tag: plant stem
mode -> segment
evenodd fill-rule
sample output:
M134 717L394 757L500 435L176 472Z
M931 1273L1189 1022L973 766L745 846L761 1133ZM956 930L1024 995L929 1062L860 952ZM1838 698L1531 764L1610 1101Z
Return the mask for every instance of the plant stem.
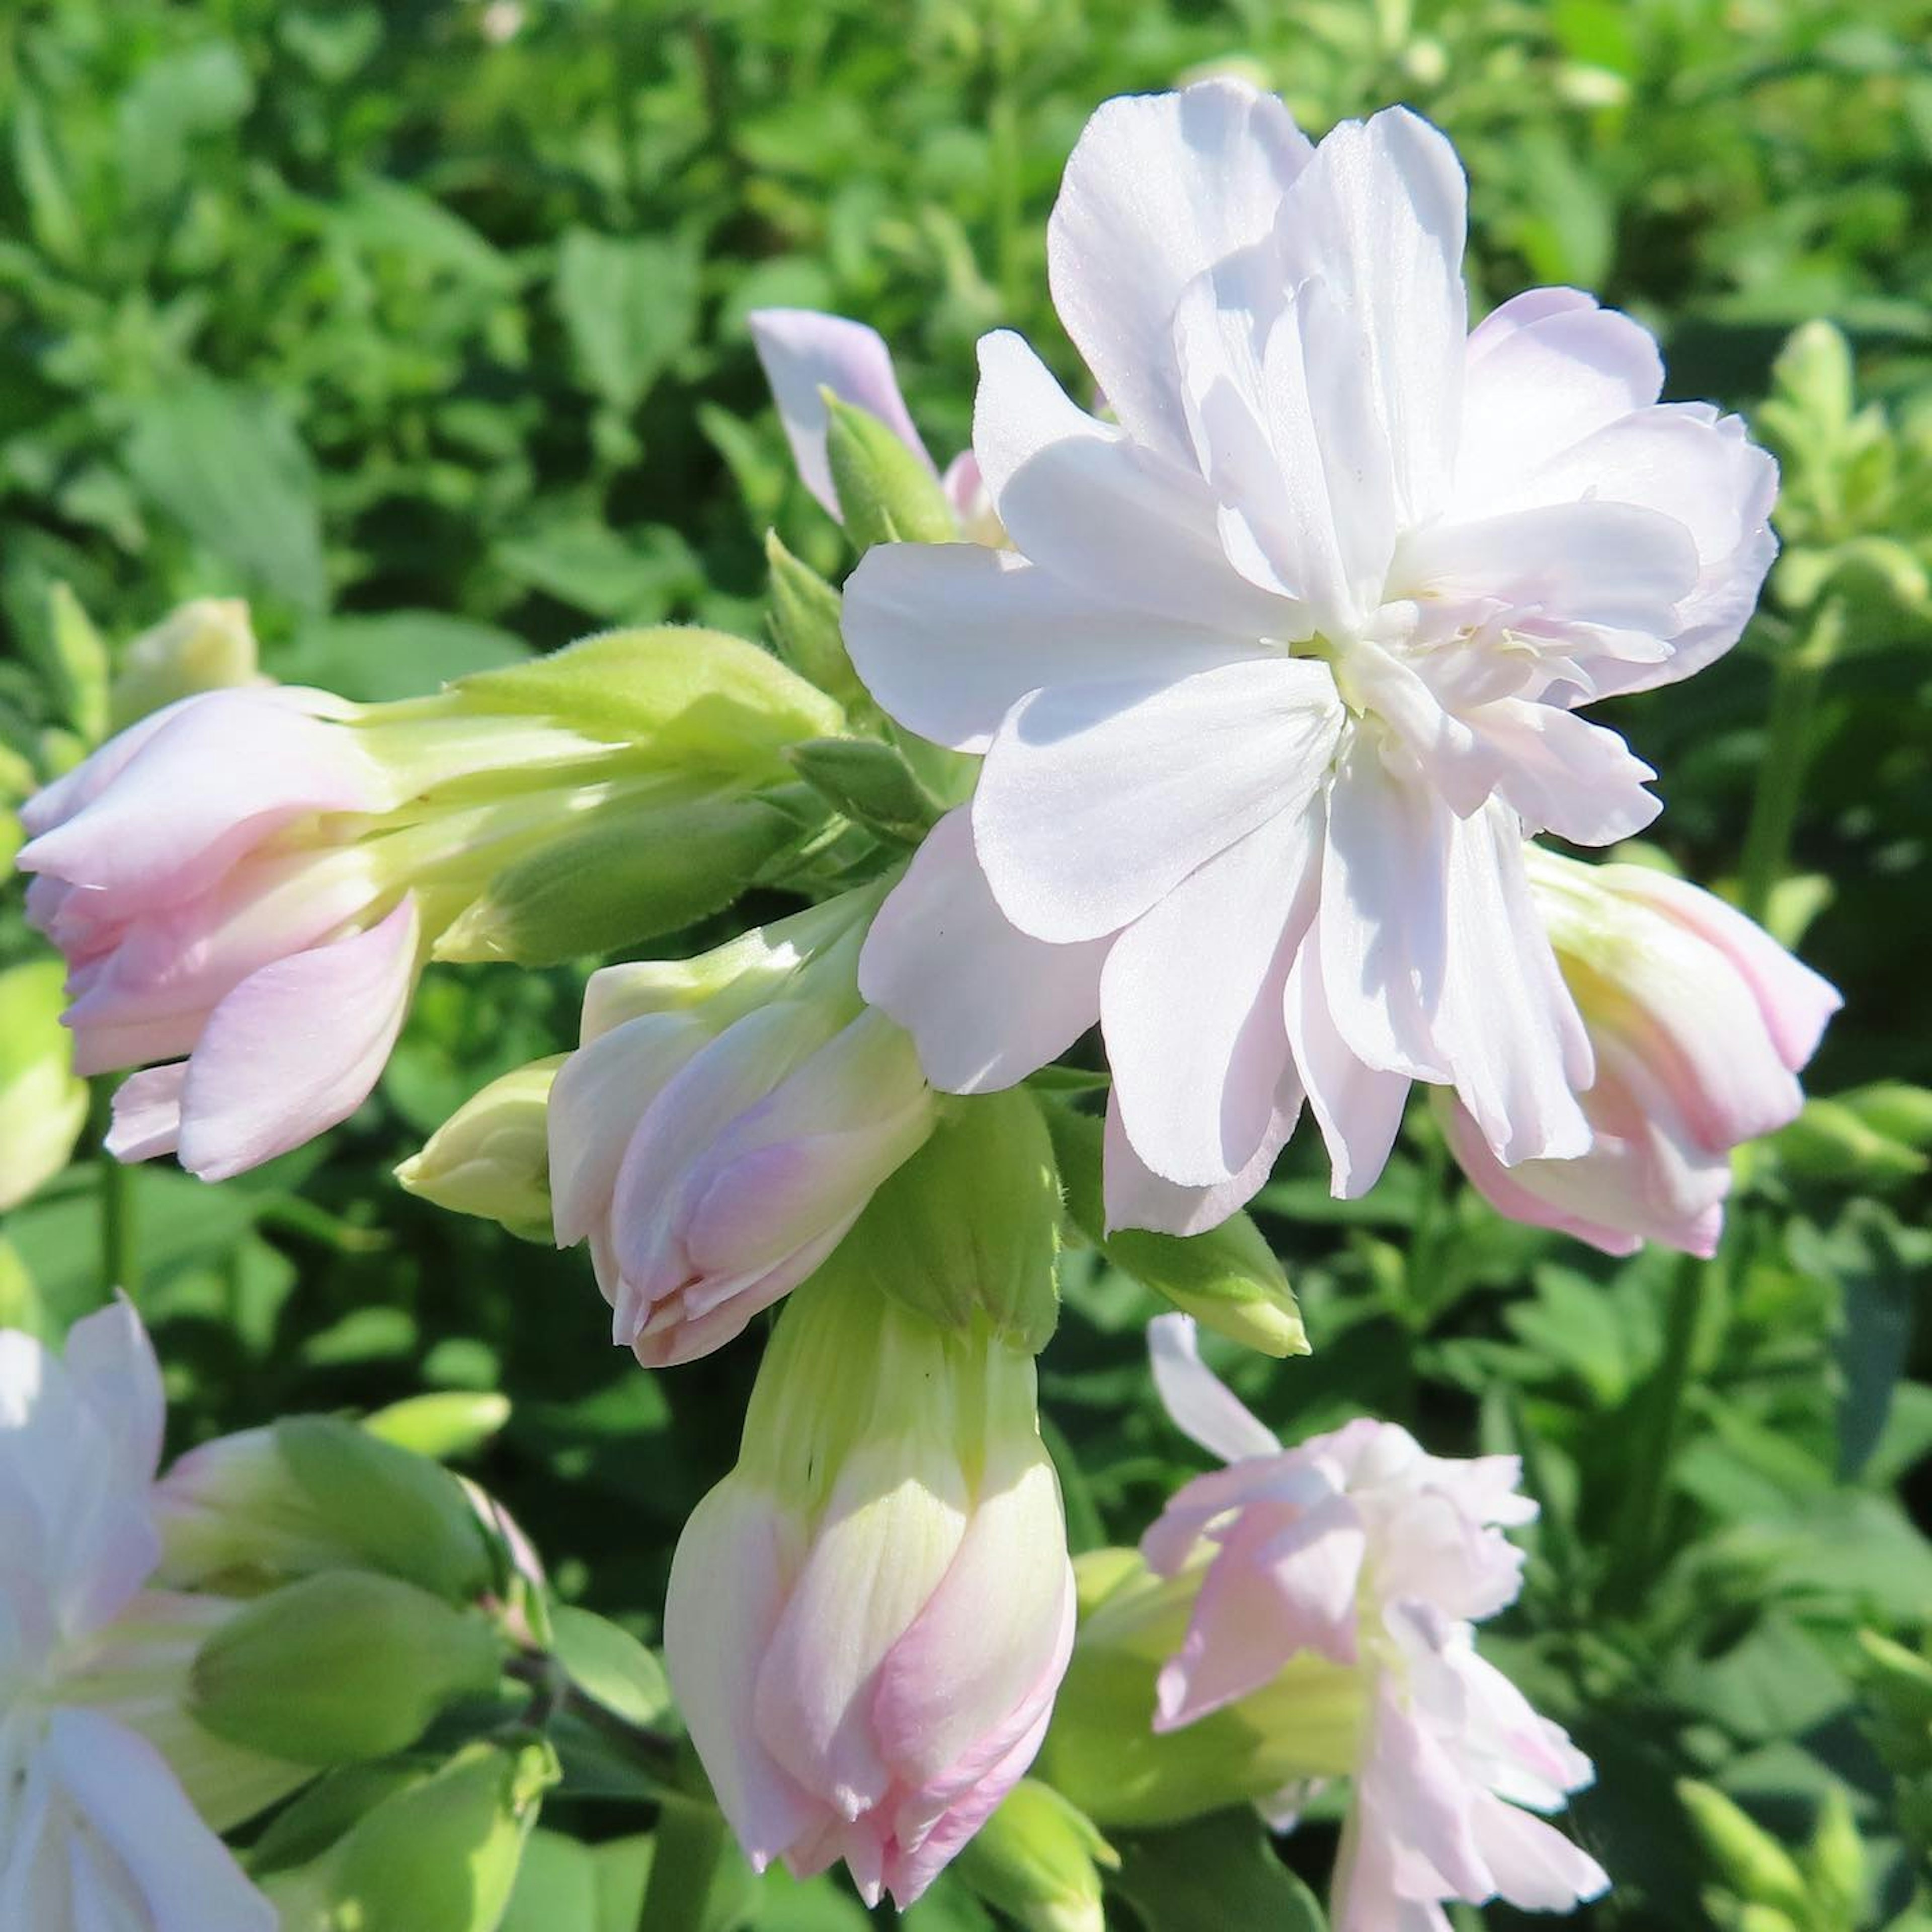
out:
M106 1152L103 1144L112 1120L112 1082L97 1082L92 1096L88 1138L96 1149L100 1222L100 1283L103 1304L112 1302L117 1288L134 1298L140 1287L130 1169Z
M1811 728L1824 674L1838 652L1844 632L1844 608L1839 599L1830 597L1818 605L1796 647L1780 658L1776 667L1766 735L1740 864L1738 904L1752 919L1763 922L1777 887L1786 874L1802 790L1810 755Z
M1707 1271L1722 1264L1686 1256L1680 1257L1671 1284L1660 1364L1652 1384L1634 1472L1615 1542L1612 1594L1626 1604L1640 1600L1652 1580L1660 1547L1670 1474L1681 1432L1685 1399L1692 1376Z

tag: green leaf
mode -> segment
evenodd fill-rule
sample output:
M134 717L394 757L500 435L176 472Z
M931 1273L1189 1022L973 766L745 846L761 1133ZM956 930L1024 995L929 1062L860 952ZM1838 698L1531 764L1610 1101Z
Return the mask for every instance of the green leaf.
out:
M401 610L374 616L336 616L306 625L277 664L286 681L316 685L357 702L374 703L424 695L462 676L526 662L530 650L518 637L494 626L437 612Z
M574 1838L548 1830L533 1831L525 1846L513 1890L497 1932L599 1932L597 1863L590 1849Z
M673 358L693 340L698 328L701 250L694 238L614 238L578 227L566 232L559 250L554 294L585 386L621 412L634 410Z
M672 1708L671 1692L662 1664L651 1651L620 1627L587 1610L568 1604L555 1604L551 1610L553 1648L574 1683L601 1706L632 1724L648 1728L662 1723Z
M276 400L196 376L164 389L135 404L125 458L136 483L154 506L178 521L201 546L237 572L249 584L272 592L303 610L320 611L328 602L328 588L313 464L289 416Z
M1261 1820L1252 1811L1228 1811L1169 1830L1112 1834L1121 1859L1120 1870L1108 1882L1135 1908L1148 1932L1325 1932L1326 1918L1312 1894L1275 1856Z

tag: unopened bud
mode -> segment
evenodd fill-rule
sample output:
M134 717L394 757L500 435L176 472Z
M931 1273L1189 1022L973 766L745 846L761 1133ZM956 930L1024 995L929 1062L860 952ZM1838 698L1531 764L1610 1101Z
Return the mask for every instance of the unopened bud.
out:
M464 1695L487 1693L497 1682L504 1656L504 1640L478 1612L462 1611L411 1584L362 1570L328 1571L290 1583L252 1604L204 1642L190 1670L189 1708L195 1720L218 1738L296 1763L326 1765L382 1756L412 1744L443 1708Z
M1716 1787L1697 1780L1682 1780L1676 1790L1702 1841L1730 1889L1744 1903L1766 1906L1803 1922L1810 1916L1808 1892L1802 1873L1782 1846Z
M552 1229L548 1170L548 1119L549 1094L556 1070L568 1056L559 1054L526 1064L488 1084L449 1117L418 1152L395 1168L396 1178L407 1191L451 1211L497 1222L512 1233L534 1241L549 1241Z
M828 416L826 453L842 521L856 548L862 552L877 544L896 542L946 543L957 539L956 517L932 468L879 418L826 392L823 392Z
M791 748L789 758L801 777L839 810L864 825L908 846L916 846L944 812L943 806L920 781L901 752L881 740L865 738L814 740Z
M872 704L852 665L842 634L840 596L832 586L789 550L773 531L766 536L766 551L770 570L771 610L770 621L774 644L784 661L850 711L869 712Z
M1105 1932L1100 1868L1117 1869L1120 1858L1090 1820L1060 1793L1036 1780L1024 1779L1015 1786L962 1855L956 1869L973 1892L1028 1932Z
M0 972L0 1213L16 1207L65 1166L85 1125L88 1106L88 1087L73 1071L73 1036L61 1024L64 973L58 959L44 958L28 960Z
M111 727L116 731L167 705L196 692L250 684L259 675L258 649L244 600L206 598L183 604L156 626L136 636L124 647L110 691Z

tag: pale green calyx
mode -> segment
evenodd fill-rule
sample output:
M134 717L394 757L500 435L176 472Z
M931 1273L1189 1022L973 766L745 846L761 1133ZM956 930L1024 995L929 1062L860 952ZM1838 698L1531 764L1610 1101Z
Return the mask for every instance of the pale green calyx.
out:
M957 521L936 477L903 440L879 418L826 390L820 391L827 410L826 454L842 521L852 543L860 553L877 544L898 542L945 543L957 540Z
M495 1221L522 1238L547 1242L552 1233L548 1168L548 1112L550 1086L568 1055L556 1054L526 1064L489 1083L448 1118L420 1150L396 1168L395 1178L406 1190L449 1210Z
M1118 1869L1119 1856L1089 1818L1063 1795L1037 1780L1026 1778L1017 1784L960 1856L956 1870L974 1892L1028 1932L1105 1932L1101 1871Z
M249 684L259 677L259 652L245 600L202 597L179 606L157 625L136 636L123 647L110 688L110 728L116 730L178 700L200 692Z
M73 1036L61 1023L64 974L58 958L30 958L0 972L0 1213L16 1207L64 1166L85 1126L88 1106L88 1085L73 1072Z

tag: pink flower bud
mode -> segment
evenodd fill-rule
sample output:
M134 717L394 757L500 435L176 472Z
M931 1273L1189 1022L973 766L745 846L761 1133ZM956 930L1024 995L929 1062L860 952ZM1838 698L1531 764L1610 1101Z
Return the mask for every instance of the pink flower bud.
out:
M1561 1229L1612 1254L1630 1254L1646 1239L1706 1257L1715 1251L1735 1147L1794 1119L1804 1102L1798 1080L1840 996L1744 916L1696 886L1630 864L1586 866L1532 847L1526 854L1537 904L1590 1036L1598 1070L1594 1085L1580 1097L1594 1140L1580 1157L1501 1165L1458 1102L1444 1110L1449 1142L1472 1181L1499 1210L1525 1222Z
M694 1512L675 1557L665 1615L666 1657L680 1706L728 1819L755 1867L779 1858L801 1877L844 1858L868 1903L889 1891L902 1906L917 1897L1016 1784L1036 1753L1072 1645L1075 1601L1057 1480L1037 1432L1031 1358L983 1336L948 1335L827 1274L790 1306L760 1372L739 1467Z
M922 1144L932 1130L934 1104L910 1040L880 1013L860 1010L851 978L852 934L818 963L790 950L789 922L771 929L770 949L742 971L728 962L768 942L760 933L688 968L688 984L662 969L619 968L595 977L586 997L585 1042L558 1072L549 1101L551 1178L556 1237L562 1245L588 1238L598 1282L614 1310L614 1336L652 1367L691 1360L722 1345L819 1266L850 1228L879 1185ZM719 982L710 993L692 989L710 970ZM822 928L831 907L803 916Z

